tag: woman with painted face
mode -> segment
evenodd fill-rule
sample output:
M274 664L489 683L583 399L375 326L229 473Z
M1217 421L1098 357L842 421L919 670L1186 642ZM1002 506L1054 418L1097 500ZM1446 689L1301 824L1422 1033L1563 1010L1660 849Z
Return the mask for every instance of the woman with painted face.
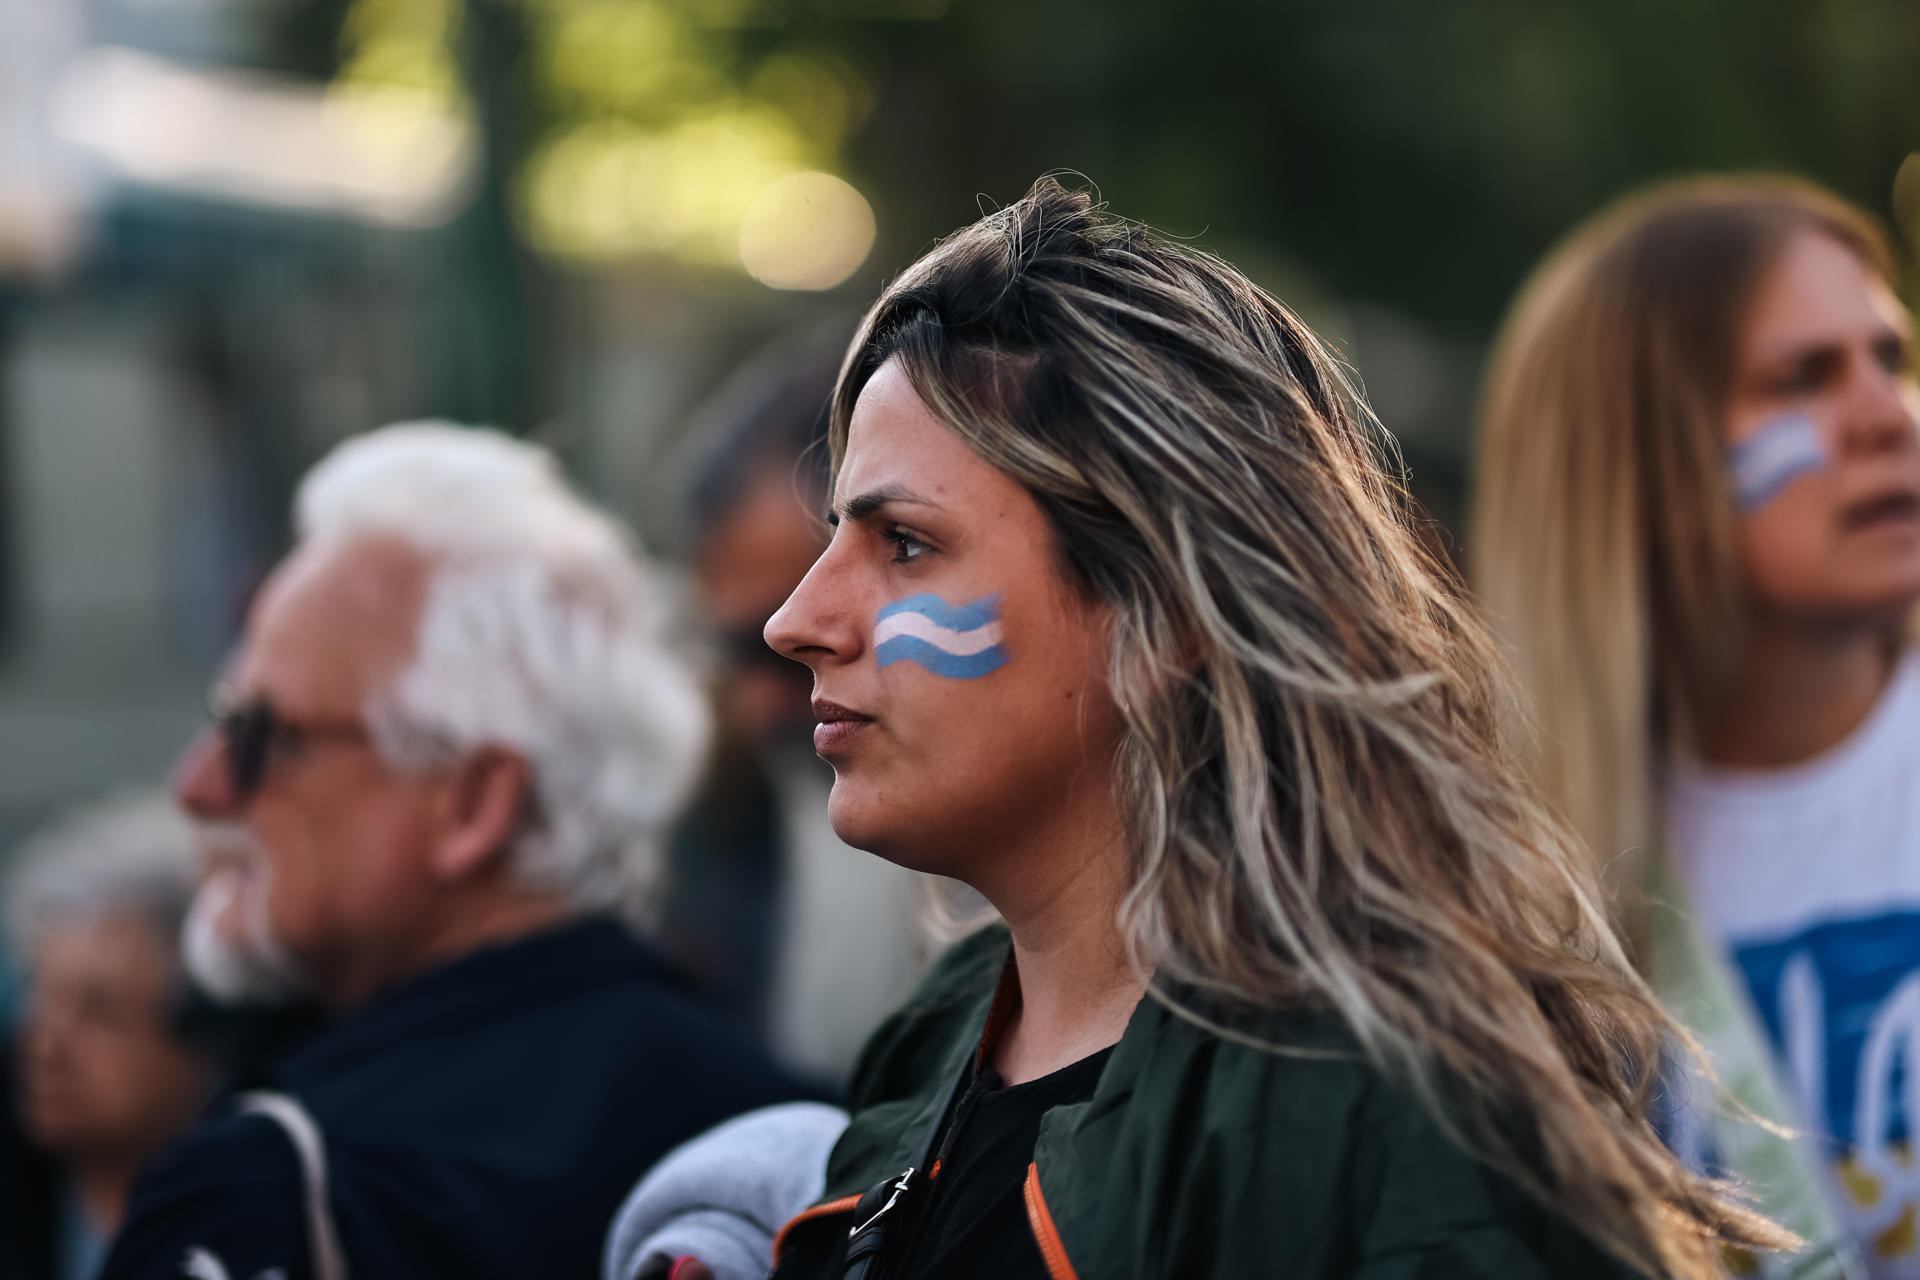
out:
M1870 219L1826 192L1781 178L1694 180L1636 195L1577 230L1528 283L1497 345L1487 384L1471 545L1475 583L1514 654L1540 724L1534 766L1548 793L1615 879L1616 904L1649 975L1706 1040L1719 1071L1750 1106L1833 1141L1837 1179L1811 1146L1790 1147L1756 1129L1729 1132L1698 1106L1669 1117L1677 1147L1747 1177L1767 1209L1805 1235L1862 1245L1875 1274L1920 1275L1920 1185L1910 1153L1920 1026L1920 668L1906 637L1920 582L1920 439L1908 317L1895 296L1889 247Z
M864 1052L822 1198L780 1233L776 1276L793 1277L1557 1277L1719 1274L1719 1245L1771 1248L1791 1239L1680 1167L1642 1119L1668 1023L1606 923L1585 858L1537 800L1497 728L1502 679L1483 628L1414 535L1365 408L1319 340L1282 306L1220 260L1103 213L1089 198L1043 179L1026 198L959 232L896 280L866 318L833 398L831 544L767 628L769 643L814 671L815 745L835 770L830 817L842 838L900 864L971 884L1004 920L955 946Z

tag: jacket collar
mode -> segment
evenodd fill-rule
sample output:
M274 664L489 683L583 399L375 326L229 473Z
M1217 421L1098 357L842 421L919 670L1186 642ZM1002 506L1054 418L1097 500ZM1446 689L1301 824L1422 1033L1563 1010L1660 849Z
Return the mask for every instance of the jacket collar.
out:
M576 918L525 936L479 948L384 990L342 1017L288 1057L278 1073L292 1082L366 1064L432 1038L512 1018L515 1013L553 1002L557 995L633 983L683 987L686 981L655 951L623 925L610 917L590 915Z

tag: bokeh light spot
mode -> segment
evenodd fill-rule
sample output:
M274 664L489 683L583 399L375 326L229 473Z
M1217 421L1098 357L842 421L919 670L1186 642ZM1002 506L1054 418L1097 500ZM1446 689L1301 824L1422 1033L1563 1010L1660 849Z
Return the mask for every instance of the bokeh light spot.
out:
M842 283L860 266L872 248L876 231L874 215L866 199L847 182L824 172L799 172L782 177L763 188L750 203L740 225L740 257L749 274L772 288L789 290L825 290Z
M582 124L540 147L522 177L520 207L530 241L542 252L570 258L607 261L661 254L692 264L738 266L738 230L755 197L775 178L802 163L802 145L784 116L761 104L743 103L720 106L659 131L613 119Z
M1920 150L1908 155L1897 171L1892 192L1892 204L1896 220L1910 238L1920 237Z

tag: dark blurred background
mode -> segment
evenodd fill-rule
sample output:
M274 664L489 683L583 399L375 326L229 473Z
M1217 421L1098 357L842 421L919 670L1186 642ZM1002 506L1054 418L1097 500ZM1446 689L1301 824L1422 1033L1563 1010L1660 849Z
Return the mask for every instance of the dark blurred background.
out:
M39 0L0 8L0 841L101 786L158 776L189 732L250 588L281 548L292 481L333 440L394 418L445 416L537 434L666 556L683 555L689 412L743 356L779 334L839 326L929 242L1052 169L1085 173L1116 209L1222 252L1294 305L1344 349L1405 451L1416 491L1444 523L1458 513L1477 367L1492 325L1526 269L1556 236L1611 195L1655 177L1706 169L1785 169L1816 178L1895 223L1908 255L1920 223L1920 6L1909 0L1297 0L1183 5L1037 0Z

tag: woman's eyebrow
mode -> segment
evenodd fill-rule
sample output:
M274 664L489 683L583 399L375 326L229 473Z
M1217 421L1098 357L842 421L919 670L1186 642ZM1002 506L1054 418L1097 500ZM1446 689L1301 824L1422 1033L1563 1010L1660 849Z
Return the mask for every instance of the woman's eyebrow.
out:
M1755 362L1755 367L1766 367L1780 364L1801 362L1809 358L1843 352L1848 345L1859 337L1872 347L1891 339L1905 341L1906 335L1903 329L1883 319L1863 332L1838 335L1829 334L1796 338L1782 342L1769 350L1764 350Z
M875 513L880 507L893 502L902 502L920 505L934 505L929 500L898 484L887 484L865 492L842 503L836 511L829 513L829 521L836 524L842 518L856 522L863 521Z

